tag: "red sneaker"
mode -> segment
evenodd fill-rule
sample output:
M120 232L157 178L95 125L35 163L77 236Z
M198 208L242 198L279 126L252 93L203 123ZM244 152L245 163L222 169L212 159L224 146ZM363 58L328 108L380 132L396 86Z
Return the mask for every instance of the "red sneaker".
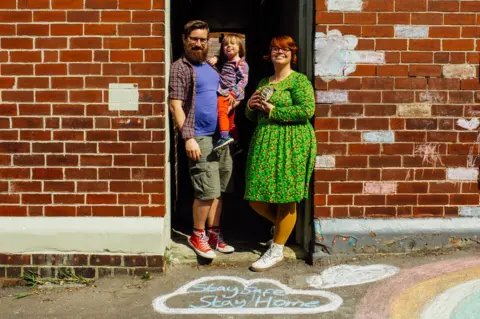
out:
M230 253L234 252L235 248L225 243L222 236L221 232L217 231L210 231L212 230L208 231L208 244L212 247L220 252L225 253Z
M205 233L206 232L196 232L194 231L193 235L189 237L188 242L189 244L198 255L205 258L210 259L214 259L216 256L215 252L211 248L208 243L208 239Z

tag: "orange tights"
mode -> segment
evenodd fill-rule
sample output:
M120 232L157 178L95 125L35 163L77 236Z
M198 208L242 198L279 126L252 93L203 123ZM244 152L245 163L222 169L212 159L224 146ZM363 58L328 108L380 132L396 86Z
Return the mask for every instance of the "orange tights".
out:
M219 127L220 131L229 131L235 126L234 121L234 115L233 111L229 116L228 112L229 106L230 106L228 100L223 96L219 96L218 99L218 111Z
M287 241L295 226L297 216L296 209L296 203L272 204L264 202L254 201L250 201L250 205L257 213L266 218L275 224L275 232L273 242L277 244L284 245ZM274 211L276 205L277 207L277 212Z

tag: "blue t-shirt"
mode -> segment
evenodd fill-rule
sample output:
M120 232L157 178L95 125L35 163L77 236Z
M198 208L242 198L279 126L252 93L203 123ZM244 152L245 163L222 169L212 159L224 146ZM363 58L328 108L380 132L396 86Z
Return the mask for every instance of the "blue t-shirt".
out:
M197 80L196 87L195 110L195 136L210 136L214 134L217 128L218 122L217 99L217 92L219 81L219 74L207 63L199 65L193 65L196 75Z

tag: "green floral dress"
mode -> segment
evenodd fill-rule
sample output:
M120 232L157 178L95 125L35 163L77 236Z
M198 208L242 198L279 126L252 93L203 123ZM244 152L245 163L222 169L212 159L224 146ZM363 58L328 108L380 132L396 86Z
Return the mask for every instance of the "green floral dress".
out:
M316 152L316 140L314 131L309 119L314 115L315 107L315 100L313 88L307 77L300 73L294 72L280 82L269 84L269 78L262 79L258 86L258 90L268 85L276 88L269 102L276 107L270 112L270 116L258 110L246 107L246 118L258 124L252 138L247 159L245 200L273 203L287 203L300 201L308 197L309 183L313 171Z

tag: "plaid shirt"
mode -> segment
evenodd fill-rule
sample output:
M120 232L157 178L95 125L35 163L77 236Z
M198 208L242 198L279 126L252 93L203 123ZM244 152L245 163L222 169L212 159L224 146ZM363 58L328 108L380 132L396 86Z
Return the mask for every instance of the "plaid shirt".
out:
M195 127L195 110L196 84L197 84L196 75L192 65L184 56L176 61L171 65L169 83L169 100L182 100L183 104L182 107L186 117L181 131L182 137L186 140L194 137Z

